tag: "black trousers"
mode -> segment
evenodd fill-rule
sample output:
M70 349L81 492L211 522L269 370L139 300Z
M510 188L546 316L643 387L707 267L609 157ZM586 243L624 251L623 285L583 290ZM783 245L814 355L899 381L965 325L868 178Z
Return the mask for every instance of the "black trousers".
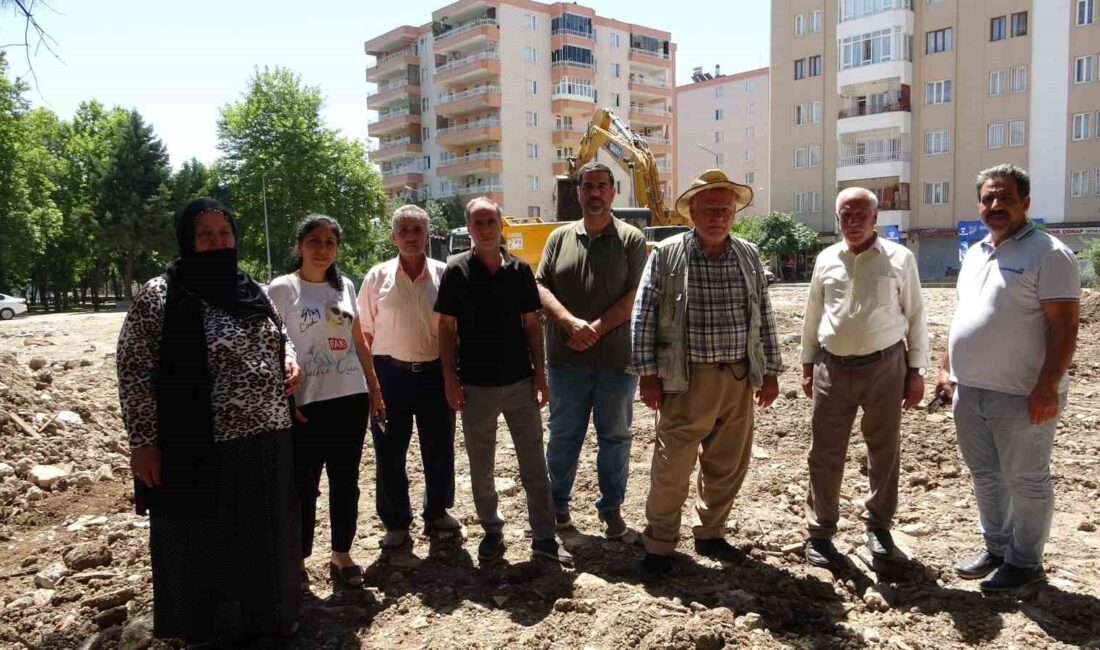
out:
M394 364L389 357L375 356L374 361L386 407L388 427L384 435L372 428L372 434L376 457L376 505L379 516L387 530L408 530L412 520L406 460L414 419L418 433L425 478L423 516L426 522L439 518L454 504L454 452L455 416L446 402L441 368L436 364L419 372Z
M293 433L295 477L301 508L302 557L311 556L316 522L316 508L322 469L326 469L329 483L329 504L332 550L336 552L348 552L356 532L360 491L358 486L359 470L369 413L370 398L366 392L312 403L299 407L308 421L304 423L295 420Z

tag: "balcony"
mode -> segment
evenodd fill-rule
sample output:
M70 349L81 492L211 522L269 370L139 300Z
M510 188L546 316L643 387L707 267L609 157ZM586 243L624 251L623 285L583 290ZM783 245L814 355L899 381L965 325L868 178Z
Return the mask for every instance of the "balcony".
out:
M440 128L436 132L436 141L439 146L448 147L475 144L486 142L496 142L501 140L501 121L497 118L478 120L463 124Z
M441 159L438 166L437 173L445 176L465 175L481 173L488 173L499 174L502 170L502 153L498 151L488 151L461 156L455 156Z
M657 70L666 70L671 68L671 60L669 55L659 50L651 50L632 47L629 52L628 59L632 66Z
M574 145L579 143L587 128L579 125L556 125L552 133L552 140L554 145Z
M671 110L664 106L647 106L635 104L631 104L629 110L629 118L632 126L641 124L666 126L672 124L672 114Z
M486 85L455 93L438 93L435 111L437 115L448 116L462 115L473 112L500 108L502 101L500 86L492 85Z
M472 184L459 186L453 185L442 190L437 198L443 199L452 197L471 198L479 196L486 196L499 204L503 201L503 185L498 182L493 183L488 183Z
M419 66L419 57L414 47L409 47L392 53L376 57L375 65L366 69L366 82L377 83L399 72L407 72L409 66Z
M419 165L407 165L396 168L382 171L382 185L385 190L398 190L403 189L407 186L417 188L423 185L423 176L422 171Z
M666 154L671 153L671 140L660 136L652 136L642 135L652 153L664 153Z
M404 137L382 142L379 149L369 154L369 159L374 162L385 162L418 155L422 154L422 146L418 138L415 139L410 136L404 136Z
M595 109L595 95L594 90L590 85L562 81L553 85L551 89L552 110L555 114L572 113L579 113L589 117Z
M842 2L840 21L837 25L837 38L841 40L846 38L899 27L903 29L906 34L913 35L914 31L914 12L908 7L899 8L892 6L887 7L883 4L878 4L870 14L843 16L843 2Z
M438 84L457 85L463 86L492 77L499 77L501 68L499 51L494 50L488 50L446 62L436 67L433 76L434 82Z
M419 103L420 86L412 83L406 78L401 78L386 84L380 84L375 91L367 96L367 105L369 109L377 110L399 102L406 103L414 102Z
M438 54L459 49L470 49L479 45L486 45L491 42L499 42L499 28L498 23L495 19L487 18L479 18L458 25L433 37L433 50Z
M653 76L637 75L631 74L629 80L629 90L632 96L651 98L667 98L671 97L673 92L670 84L664 78Z
M553 161L552 170L555 175L565 175L569 173L569 164L567 160L558 160L554 162Z
M864 104L844 109L838 112L837 134L842 135L855 132L888 129L895 129L902 133L911 133L911 109L909 100L906 98L893 103L874 105Z
M418 106L415 112L410 106L401 109L391 110L387 112L380 112L378 116L370 121L368 125L368 132L371 137L378 137L400 132L421 124L421 117Z
M567 60L554 61L551 65L551 81L556 84L561 81L563 77L570 77L594 80L595 76L595 65L591 63Z
M911 154L907 151L881 151L870 153L852 153L839 156L836 172L836 180L838 184L843 182L864 179L896 178L902 183L909 183Z
M837 72L837 92L844 96L852 96L856 94L855 87L882 81L889 81L901 85L912 85L912 64L908 61L900 60L898 61L887 61L842 69Z

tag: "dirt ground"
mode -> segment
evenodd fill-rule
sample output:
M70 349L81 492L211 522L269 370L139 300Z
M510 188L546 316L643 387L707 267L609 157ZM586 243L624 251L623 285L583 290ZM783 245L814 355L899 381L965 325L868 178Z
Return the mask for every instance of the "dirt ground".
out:
M983 597L974 582L959 580L949 567L981 545L969 474L958 453L950 414L915 411L904 414L901 498L894 536L915 558L909 567L875 572L862 558L861 499L866 495L865 452L858 433L852 442L844 482L838 546L851 557L850 570L838 575L808 566L802 558L810 403L799 391L798 339L805 288L781 285L772 289L787 370L780 380L782 396L771 408L757 411L752 467L729 521L728 537L752 554L744 564L725 565L694 555L690 542L691 509L687 507L674 577L654 586L638 585L631 571L642 550L602 539L593 503L598 495L593 433L586 442L574 491L573 516L578 532L565 533L565 545L576 555L576 568L563 570L529 560L524 501L511 443L501 428L497 465L508 548L504 564L479 569L475 549L481 535L472 506L465 450L458 434L455 514L470 533L463 548L431 547L427 538L419 537L412 555L382 558L377 544L383 531L374 514L373 453L363 455L359 533L352 553L367 570L366 590L333 593L326 574L327 555L319 551L308 562L313 584L293 648L780 648L1019 648L1100 647L1100 338L1099 295L1089 295L1066 409L1055 440L1053 468L1057 507L1045 559L1050 583L1015 596ZM125 437L118 416L113 350L122 313L34 317L0 324L0 648L117 648L174 647L148 637L151 594L146 521L132 514ZM634 527L642 527L654 433L654 415L637 401L625 517ZM953 290L925 290L936 360L943 348L954 299ZM414 504L423 496L419 453L415 443L408 457ZM34 488L28 478L43 464L62 467L63 479ZM328 547L327 509L322 496L317 549Z

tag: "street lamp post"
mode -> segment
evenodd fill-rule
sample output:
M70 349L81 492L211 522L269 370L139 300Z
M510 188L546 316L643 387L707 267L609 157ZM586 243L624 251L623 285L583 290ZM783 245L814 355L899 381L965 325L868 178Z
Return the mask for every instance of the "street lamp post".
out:
M265 232L265 239L267 262L267 280L269 284L273 280L270 241L266 194L266 171L261 174L262 186L262 196L264 220Z
M696 143L697 147L713 155L715 159L715 168L720 168L720 154L707 147L700 143Z

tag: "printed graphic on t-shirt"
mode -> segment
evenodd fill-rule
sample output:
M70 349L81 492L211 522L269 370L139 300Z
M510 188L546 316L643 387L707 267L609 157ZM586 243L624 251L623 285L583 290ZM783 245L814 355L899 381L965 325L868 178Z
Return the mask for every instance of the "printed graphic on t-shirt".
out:
M363 372L353 349L349 337L354 315L341 309L340 300L327 300L321 308L314 305L305 306L301 310L300 326L302 333L309 333L310 344L307 349L304 365L304 372L307 377L316 378L333 374L346 375Z

